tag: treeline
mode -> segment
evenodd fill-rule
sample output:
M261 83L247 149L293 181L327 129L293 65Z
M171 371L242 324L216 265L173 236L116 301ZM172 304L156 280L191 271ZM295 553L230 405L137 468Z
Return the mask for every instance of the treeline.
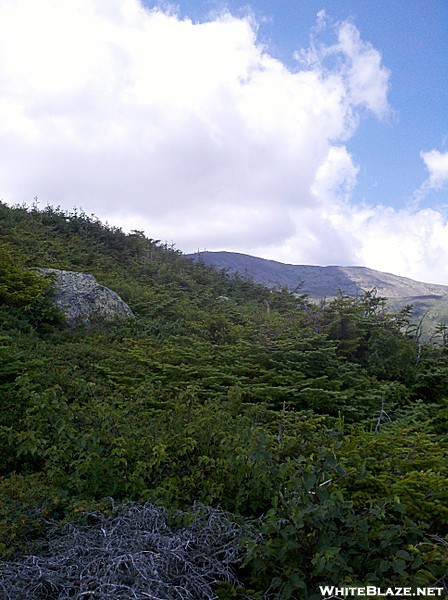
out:
M378 585L447 587L448 358L446 332L442 326L430 343L422 344L412 323L410 306L395 314L386 310L387 300L371 290L354 299L344 295L320 306L282 290L274 292L247 280L187 259L178 251L137 231L128 234L78 210L68 213L58 208L0 206L0 553L0 592L7 598L83 598L81 586L70 580L71 597L51 562L49 550L56 531L91 525L120 513L120 506L162 506L172 518L169 535L192 524L201 505L208 515L226 513L213 541L214 553L221 539L223 569L204 586L203 598L287 598L320 599L319 585L353 586ZM137 318L125 323L81 329L68 329L51 304L51 280L35 274L36 266L91 272L101 284L113 288L130 306ZM144 598L129 560L114 597L98 573L89 585L92 597ZM12 578L23 581L22 595L6 595ZM239 530L239 549L228 550L229 532ZM169 598L188 598L187 592L169 591ZM33 555L41 570L25 569ZM208 570L203 561L195 572Z

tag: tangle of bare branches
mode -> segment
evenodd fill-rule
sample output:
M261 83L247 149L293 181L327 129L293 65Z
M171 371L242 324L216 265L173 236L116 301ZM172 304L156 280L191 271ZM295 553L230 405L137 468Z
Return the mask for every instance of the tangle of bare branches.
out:
M240 543L245 531L223 511L197 505L188 513L169 514L163 507L148 503L143 505L128 503L114 509L111 515L107 516L100 512L86 514L82 523L70 523L62 527L50 521L44 540L35 554L12 562L0 562L0 600L35 600L40 599L69 600L209 600L216 597L212 586L220 580L237 584L232 567L241 560L242 552Z

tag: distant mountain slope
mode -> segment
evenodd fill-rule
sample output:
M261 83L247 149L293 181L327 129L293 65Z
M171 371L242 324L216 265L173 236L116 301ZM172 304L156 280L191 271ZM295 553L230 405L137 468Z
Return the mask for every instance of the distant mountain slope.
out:
M349 295L354 296L365 290L377 288L379 295L388 297L391 308L413 304L417 317L429 310L429 320L445 323L448 319L448 286L420 282L407 278L362 267L316 266L286 264L272 260L268 260L243 254L223 251L224 252L204 252L187 255L196 260L202 260L207 264L216 266L252 279L269 287L285 287L292 291L308 294L312 299L336 297L341 290Z

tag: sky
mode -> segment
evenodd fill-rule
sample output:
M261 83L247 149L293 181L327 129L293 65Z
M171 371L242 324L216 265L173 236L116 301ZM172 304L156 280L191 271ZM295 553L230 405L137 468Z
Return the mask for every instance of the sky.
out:
M253 0L246 1L180 0L175 3L139 0L0 0L0 199L10 205L34 203L80 209L126 231L141 230L149 237L171 244L183 252L230 250L294 264L362 266L448 286L448 3L444 0Z

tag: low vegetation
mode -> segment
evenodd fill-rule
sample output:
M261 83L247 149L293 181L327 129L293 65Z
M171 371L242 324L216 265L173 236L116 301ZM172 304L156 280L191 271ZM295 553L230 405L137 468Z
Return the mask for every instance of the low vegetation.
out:
M444 326L424 345L412 325L411 308L392 313L386 310L387 300L370 290L353 299L345 295L319 306L284 290L272 291L244 279L192 261L174 249L137 231L127 234L79 211L0 206L0 598L239 598L320 599L319 585L435 586L448 588L448 488L448 337ZM51 280L35 273L38 266L89 272L120 295L137 317L129 321L77 329L68 327L51 303Z

